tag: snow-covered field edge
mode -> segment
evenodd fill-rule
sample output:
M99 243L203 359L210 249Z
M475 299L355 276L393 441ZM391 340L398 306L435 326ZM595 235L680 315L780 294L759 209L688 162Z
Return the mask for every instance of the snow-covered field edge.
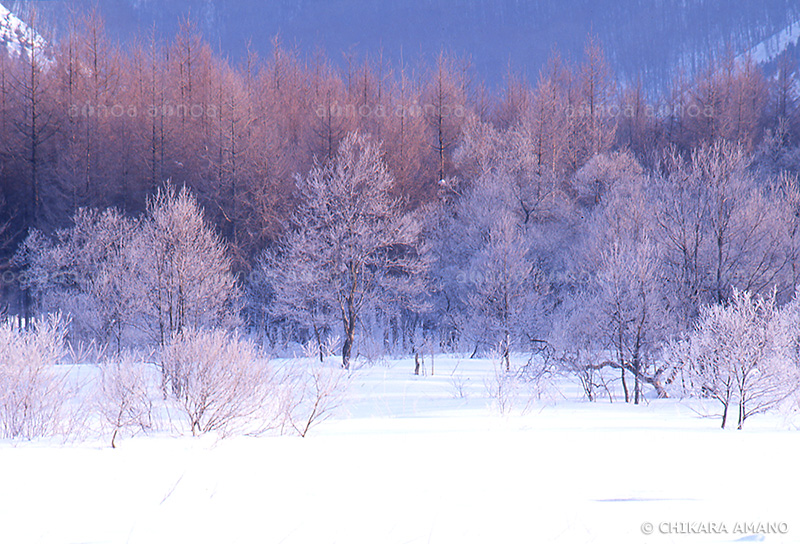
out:
M400 359L354 368L338 410L304 438L276 433L223 439L213 432L196 439L168 429L124 438L111 450L105 437L68 442L56 439L0 442L0 465L2 469L0 541L57 543L110 542L730 542L744 539L796 543L800 537L800 524L795 505L800 473L793 469L800 446L795 413L787 409L752 418L743 431L720 430L713 406L693 400L658 399L649 393L639 406L623 403L610 375L611 397L586 403L576 380L561 376L534 387L518 384L504 410L498 403L496 366L490 360L442 355L426 359L423 375L414 375L414 360ZM79 380L91 380L91 367L71 369Z

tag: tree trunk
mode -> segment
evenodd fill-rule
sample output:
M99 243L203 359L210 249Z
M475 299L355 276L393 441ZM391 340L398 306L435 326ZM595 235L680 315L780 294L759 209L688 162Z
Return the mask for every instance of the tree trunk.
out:
M724 405L724 408L722 418L721 428L724 430L727 422L727 420L729 403L728 405L727 401Z
M315 338L317 342L318 352L320 363L324 363L323 352L323 348L321 340L321 334L318 326L315 323L314 330Z
M640 369L641 363L638 351L638 344L634 355L634 359L633 363L634 369L634 404L638 405L640 401L641 387L641 381L640 377L641 367Z
M504 348L503 357L505 364L505 371L510 373L510 332L506 329L504 339Z
M626 403L630 402L630 397L626 379L626 373L624 368L621 368L621 378L624 394L625 401Z
M349 370L351 354L352 350L353 339L348 327L343 345L342 354L342 367Z
M343 344L342 357L342 367L349 370L350 366L350 360L352 352L352 348L354 343L355 321L355 316L351 316L345 323L345 339Z
M357 315L356 302L356 296L359 278L357 265L351 262L349 266L351 275L351 281L347 298L341 308L343 321L345 330L345 339L343 344L342 359L342 367L349 370L352 348L354 343L354 339Z
M745 416L746 411L744 398L739 401L738 419L737 424L737 430L741 430L743 427Z

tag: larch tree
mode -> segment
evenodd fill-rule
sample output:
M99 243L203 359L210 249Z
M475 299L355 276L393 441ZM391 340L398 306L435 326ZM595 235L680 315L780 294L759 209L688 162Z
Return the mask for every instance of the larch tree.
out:
M14 61L15 65L11 71L11 85L16 95L18 112L14 123L19 149L18 154L24 158L25 166L21 208L24 226L39 226L43 219L43 212L41 182L42 171L46 168L45 152L44 145L53 135L55 131L53 113L50 107L52 98L52 73L46 69L47 60L41 46L37 44L33 22L21 42L28 48L29 54L22 54Z
M339 143L350 127L357 123L359 106L348 102L345 90L344 84L328 64L326 61L317 67L312 79L313 95L315 103L314 111L315 117L311 128L310 145L312 152L322 160L330 160L336 153Z
M587 40L584 62L579 66L575 102L578 121L574 126L575 131L572 135L573 145L575 150L576 168L588 159L597 154L608 150L613 142L616 128L617 120L611 117L609 107L616 92L613 73L603 50L596 37L590 34Z
M797 60L786 51L777 58L777 74L771 85L771 89L774 102L774 122L775 126L785 123L790 131L796 128L798 108L798 94L797 90L798 70Z
M466 99L467 83L465 78L466 66L461 66L442 51L438 56L434 72L431 77L428 87L423 95L425 103L421 106L430 131L429 144L435 154L435 169L431 173L435 172L437 183L448 178L452 173L450 169L450 156L457 140L459 128L466 117Z
M414 80L410 78L404 65L401 65L394 87L384 92L391 104L386 106L386 116L383 120L384 145L387 152L387 161L396 178L395 193L405 199L412 206L417 206L428 201L434 192L425 179L424 170L424 160L428 147L426 139L427 123L420 110L421 90Z
M112 176L116 177L117 159L125 144L116 147L118 134L113 122L119 108L123 108L122 118L128 111L119 101L118 90L120 76L116 53L106 37L102 20L95 11L84 22L82 30L83 39L79 44L78 61L82 67L77 71L79 81L78 86L81 106L80 113L83 131L80 164L82 168L80 192L86 205L99 205L98 198L110 192L107 186Z
M526 109L522 114L517 129L527 136L536 159L536 164L543 172L548 171L552 174L561 174L566 170L568 143L572 124L576 122L576 117L569 108L568 90L566 86L568 68L564 66L559 57L554 55L540 74L539 80Z

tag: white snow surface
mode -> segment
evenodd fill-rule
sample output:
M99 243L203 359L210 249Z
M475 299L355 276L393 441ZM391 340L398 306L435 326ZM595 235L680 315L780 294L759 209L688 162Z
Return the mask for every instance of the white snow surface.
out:
M56 440L25 442L0 441L0 543L76 544L81 543L340 543L344 544L417 543L611 543L800 542L799 464L800 438L794 414L786 412L752 418L742 431L720 430L718 418L700 417L697 403L648 397L642 405L583 401L575 381L563 377L528 407L501 416L488 398L486 385L494 374L491 361L438 355L433 376L427 359L426 376L414 376L412 360L398 360L355 369L343 408L304 438L284 436L226 438L173 436L163 433L120 440L115 450L99 439L65 444ZM753 531L757 523L772 524L773 531ZM709 535L712 524L725 529Z

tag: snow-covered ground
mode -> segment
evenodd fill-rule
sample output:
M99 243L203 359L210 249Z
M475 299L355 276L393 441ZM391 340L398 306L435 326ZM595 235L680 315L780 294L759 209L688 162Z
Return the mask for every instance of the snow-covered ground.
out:
M502 416L488 397L494 374L490 361L437 356L434 375L413 376L413 362L405 360L356 369L345 400L337 415L314 429L306 438L283 436L220 439L151 435L121 440L114 451L101 441L64 444L56 441L0 442L0 542L5 543L410 543L510 543L579 542L692 543L749 541L800 542L800 435L792 418L778 414L753 418L742 431L718 430L718 420L699 416L696 404L650 398L640 406L581 400L578 386L564 377L528 405L526 388L520 388L517 408Z

